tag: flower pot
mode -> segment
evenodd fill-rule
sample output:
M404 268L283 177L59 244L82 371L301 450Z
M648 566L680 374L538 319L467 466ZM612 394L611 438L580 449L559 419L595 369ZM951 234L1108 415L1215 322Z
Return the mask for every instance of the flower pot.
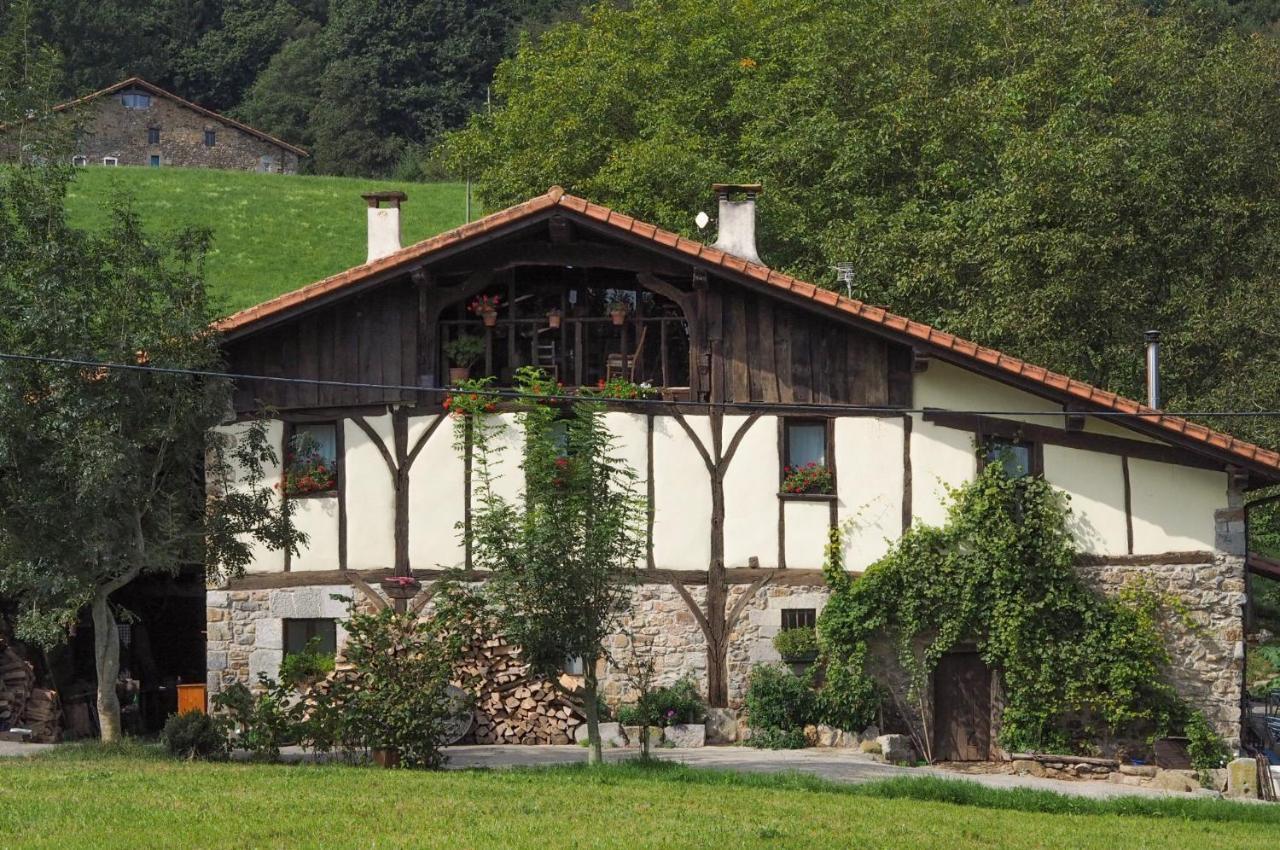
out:
M613 325L620 326L624 324L628 313L624 310L615 310L610 312L610 314Z
M470 367L451 367L449 370L449 383L455 385L470 378Z
M421 589L421 584L416 579L406 582L396 581L394 577L382 581L382 589L390 599L413 599Z
M482 311L480 314L485 327L492 327L496 326L497 320L497 311Z
M398 768L400 764L400 754L397 748L378 748L376 747L372 749L372 759L377 766L387 769Z
M561 325L562 318L559 313L551 313L547 315L549 329L558 329Z

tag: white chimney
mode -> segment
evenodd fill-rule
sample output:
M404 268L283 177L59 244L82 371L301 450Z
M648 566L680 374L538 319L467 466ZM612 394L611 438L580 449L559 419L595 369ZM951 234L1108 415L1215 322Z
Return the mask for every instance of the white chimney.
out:
M762 188L760 184L712 184L718 199L718 235L713 247L753 263L763 264L756 249L755 230L755 201Z
M400 205L408 198L403 192L393 191L362 194L368 205L367 215L368 237L368 253L366 262L371 262L401 250Z

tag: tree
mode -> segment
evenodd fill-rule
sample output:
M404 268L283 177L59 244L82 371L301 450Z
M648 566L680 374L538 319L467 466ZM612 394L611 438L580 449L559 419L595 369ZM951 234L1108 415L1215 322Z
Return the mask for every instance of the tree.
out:
M522 433L523 499L513 501L498 493L496 463L500 449L493 437L500 425L484 415L487 399L468 405L465 392L453 403L462 450L473 452L476 472L476 501L468 534L474 567L492 572L485 587L499 625L508 638L519 645L532 670L556 684L567 659L582 658L584 686L570 693L586 714L592 763L602 760L598 712L597 662L606 655L605 641L629 609L636 563L644 556L644 502L635 495L636 474L615 454L615 439L605 425L602 405L589 401L575 401L564 406L546 396L556 393L556 385L535 369L524 368L516 375L522 403L516 417Z
M209 579L242 573L256 545L297 548L287 500L283 506L263 480L263 464L277 462L261 423L247 423L235 439L214 429L230 411L230 383L222 379L36 360L0 360L0 595L19 604L15 629L22 638L48 644L59 642L87 606L93 620L101 738L110 742L120 735L120 707L115 693L119 661L118 619L128 614L114 607L112 595L139 577L203 565ZM224 368L199 268L206 238L185 232L166 240L149 239L125 201L116 205L110 227L93 234L67 226L63 203L72 172L69 166L15 165L0 174L0 353L211 372Z
M709 202L709 182L764 182L759 242L769 264L834 288L836 262L855 263L854 295L1116 391L1142 393L1142 331L1163 329L1165 406L1173 410L1280 406L1280 373L1273 369L1268 329L1280 316L1273 292L1280 226L1280 116L1280 46L1185 14L1151 15L1127 0L1007 3L967 0L801 4L779 0L706 4L687 0L643 0L623 8L601 3L579 23L562 24L525 43L495 74L495 108L446 140L441 153L454 174L470 173L485 205L498 208L557 185L698 239L692 216ZM1280 422L1234 420L1231 429L1275 443Z

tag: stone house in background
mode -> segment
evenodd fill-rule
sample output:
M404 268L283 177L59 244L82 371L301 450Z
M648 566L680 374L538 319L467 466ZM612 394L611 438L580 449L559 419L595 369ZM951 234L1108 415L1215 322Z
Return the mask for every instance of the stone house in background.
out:
M58 107L54 111L70 113L78 123L72 163L82 166L138 166L207 168L293 174L298 170L299 159L308 156L307 151L240 122L204 108L135 76Z
M245 576L206 594L209 691L275 673L283 656L316 637L330 650L341 647L343 607L330 594L382 599L386 577L411 575L426 584L454 566L483 581L456 529L471 519L472 453L458 449L443 400L452 381L448 344L465 334L483 341L474 371L507 386L519 366L539 365L572 389L619 377L656 387L654 398L610 402L606 419L647 498L647 544L629 633L652 648L662 681L691 675L714 706L739 706L752 664L779 659L770 640L782 628L812 626L828 595L820 572L830 527L844 528L846 565L855 575L875 562L912 523L944 520L947 486L962 485L996 457L1019 475L1040 475L1071 498L1081 574L1106 592L1138 577L1181 598L1200 627L1169 621L1176 689L1235 743L1241 733L1246 556L1242 494L1280 481L1280 455L770 269L755 254L755 186L719 186L719 241L705 245L570 195L559 189L408 247L399 248L399 193L369 196L369 262L225 318L219 323L230 372L339 384L239 380L236 416L248 421L263 402L277 411L268 426L281 451L307 443L329 471L309 492L289 492L286 468L269 469L310 541L298 555L261 550ZM994 677L974 652L947 656L933 678L935 753L946 759L987 758L993 751ZM821 492L793 493L783 487L787 467L823 466L831 481ZM500 485L509 497L521 491L517 450L500 461ZM626 691L618 669L600 671L611 701ZM478 315L468 309L482 295L500 300L494 315ZM514 415L498 408L513 447L518 445ZM618 635L613 647L625 661L631 638Z

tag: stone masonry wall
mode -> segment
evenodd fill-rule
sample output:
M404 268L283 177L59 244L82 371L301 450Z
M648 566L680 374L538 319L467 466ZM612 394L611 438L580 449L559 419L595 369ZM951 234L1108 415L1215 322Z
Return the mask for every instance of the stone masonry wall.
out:
M297 155L259 137L190 109L166 98L152 95L150 108L130 109L122 106L121 92L89 101L77 109L83 127L73 154L86 157L87 165L103 165L103 157L115 157L120 165L148 166L152 155L160 156L161 167L177 166L288 173L297 173ZM148 130L152 128L160 129L159 144L149 144ZM207 147L203 141L205 130L215 131L215 144Z

